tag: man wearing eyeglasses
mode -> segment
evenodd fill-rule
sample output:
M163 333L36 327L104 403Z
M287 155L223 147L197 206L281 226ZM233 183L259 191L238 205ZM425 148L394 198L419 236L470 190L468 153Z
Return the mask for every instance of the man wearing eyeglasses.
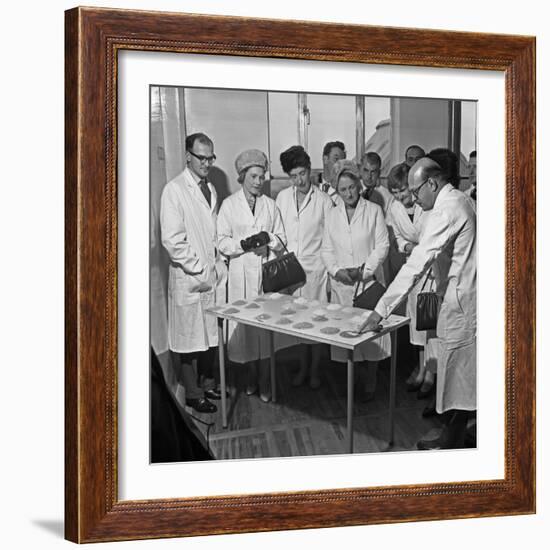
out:
M209 171L216 158L212 140L203 133L196 133L186 137L186 168L165 186L162 194L160 215L162 242L170 257L168 289L168 333L169 347L180 363L179 378L185 389L186 404L202 414L216 412L217 408L209 399L220 399L220 393L214 386L213 369L218 341L216 318L205 314L205 309L216 304L216 289L223 285L226 275L225 267L217 250L216 222L218 209L216 190L208 180ZM202 388L199 382L199 376L203 379Z
M409 186L422 210L431 211L419 241L412 251L410 256L365 323L359 328L362 332L376 330L382 320L391 314L439 256L445 255L451 258L447 273L443 273L437 289L438 293L443 296L437 324L437 335L441 340L441 355L438 362L437 377L436 410L441 414L448 411L449 421L437 439L419 441L417 445L419 449L459 448L464 446L467 421L476 409L476 217L474 202L450 183L453 177L451 171L443 169L441 165L452 165L453 153L447 150L447 161L438 163L429 155L417 161L409 171ZM438 156L444 152L438 148Z

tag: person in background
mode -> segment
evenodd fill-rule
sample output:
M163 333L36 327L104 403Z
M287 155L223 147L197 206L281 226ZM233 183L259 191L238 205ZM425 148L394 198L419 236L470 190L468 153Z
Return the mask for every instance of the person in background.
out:
M457 189L459 188L460 181L459 166L459 160L457 155L450 150L442 147L439 147L431 150L426 156L436 162L440 167L451 185Z
M276 203L281 213L289 250L295 253L306 274L306 283L293 291L295 296L327 303L327 270L321 259L320 252L324 227L327 216L333 205L331 199L310 181L311 159L302 146L293 146L280 154L280 161L284 172L289 176L292 186L281 191L277 196ZM311 345L311 370L309 382L311 388L316 389L321 385L318 370L321 353L321 345ZM294 386L300 385L305 381L308 371L308 346L303 345L300 369L293 381Z
M325 144L322 155L323 165L323 172L319 174L318 181L319 188L323 191L328 194L333 201L338 197L331 179L333 167L336 162L340 160L346 159L346 151L344 143L340 141L333 141Z
M420 240L420 236L429 214L416 203L408 184L409 166L403 163L393 167L388 176L388 188L393 195L395 199L391 204L386 219L387 223L392 228L398 250L408 257ZM419 398L427 397L433 389L437 364L438 342L434 331L416 331L416 304L418 292L426 285L429 290L434 283L435 275L429 272L417 282L407 297L406 314L411 320L409 325L410 343L419 348L419 361L417 366L406 381L410 391L418 391Z
M349 161L339 161L334 166L334 180L341 200L328 214L324 230L321 252L321 256L331 279L331 303L352 307L356 283L369 283L375 279L382 280L382 272L381 267L389 248L387 228L382 210L379 206L360 197L361 184L359 172L356 163ZM374 396L376 385L378 362L390 356L391 348L389 335L385 335L373 341L359 346L354 353L354 361L361 363L362 367L358 369L362 382L358 387L361 401L370 401ZM331 352L331 359L338 362L346 362L347 354L345 350L332 347Z
M210 169L216 158L212 140L202 132L188 135L185 141L187 167L166 185L162 193L160 215L161 241L170 258L168 289L168 330L169 348L177 358L180 365L178 379L185 389L186 404L199 412L208 413L214 412L218 409L209 399L220 399L221 395L214 385L213 369L218 341L217 327L214 316L205 314L205 309L215 305L216 286L225 281L225 266L217 251L216 243L217 193L207 177ZM202 388L199 384L199 375L204 379Z
M273 252L282 250L286 239L280 212L273 199L263 194L263 189L268 163L266 155L259 150L251 149L243 152L236 158L235 165L238 176L238 181L243 187L223 201L218 217L218 246L221 253L229 259L228 296L230 302L241 300L251 300L262 294L262 264L275 256ZM239 363L248 363L249 367L246 394L251 395L257 392L259 387L260 398L265 402L271 399L268 359L270 355L268 335L265 330L229 321L228 338L228 355L230 360Z
M463 446L468 421L476 407L476 273L476 215L474 202L451 183L452 175L430 157L418 160L409 173L409 187L422 209L430 212L418 244L412 251L406 263L380 300L367 320L357 328L361 331L376 330L381 320L389 316L445 249L450 258L449 271L439 283L438 289L443 295L437 326L437 334L441 341L441 352L438 360L436 392L436 409L439 414L447 412L449 419L438 438L431 440L421 440L416 444L420 450L458 448ZM453 153L448 150L447 163L452 163Z
M474 200L478 199L477 198L477 153L475 149L469 154L468 173L468 180L469 186L464 192Z
M370 151L365 153L362 157L360 167L360 173L363 185L365 189L362 197L378 205L382 208L384 215L386 215L390 204L393 200L393 197L386 187L382 186L380 178L382 162L378 153Z
M418 145L410 145L405 152L405 159L404 163L410 168L421 158L423 158L426 154L424 149Z
M390 206L394 199L393 196L387 188L382 185L380 177L382 161L378 153L372 151L364 153L359 168L363 186L362 196L371 202L380 206L386 217ZM382 268L384 275L384 284L388 284L392 281L403 262L402 255L397 251L397 247L391 226L388 226L389 250Z

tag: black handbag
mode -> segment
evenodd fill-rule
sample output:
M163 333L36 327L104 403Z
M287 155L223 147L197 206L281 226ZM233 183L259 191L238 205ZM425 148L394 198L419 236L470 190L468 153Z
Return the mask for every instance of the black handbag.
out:
M279 237L278 237L286 253L272 260L265 262L262 266L262 287L264 293L276 292L305 283L306 279L306 273L293 252L289 252L287 248Z
M367 288L365 288L368 283L363 283L360 295L358 292L361 281L357 282L355 289L353 301L353 307L369 310L373 310L381 297L385 294L386 288L375 279ZM363 265L360 269L363 271Z
M425 330L435 330L437 326L437 322L440 305L440 297L432 290L434 281L431 268L427 275L421 290L417 295L416 308L416 330L420 331ZM429 278L431 281L429 291L423 291Z

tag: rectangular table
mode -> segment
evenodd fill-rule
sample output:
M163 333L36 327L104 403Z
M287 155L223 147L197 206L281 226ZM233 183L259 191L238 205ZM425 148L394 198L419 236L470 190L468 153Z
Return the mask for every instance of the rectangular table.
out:
M389 405L389 444L393 445L397 348L396 343L396 330L409 323L410 319L402 316L392 315L382 322L382 329L378 332L369 332L353 336L352 330L358 316L370 314L365 310L316 302L276 293L259 296L252 300L239 300L233 303L206 309L206 313L215 315L218 320L222 421L223 427L227 428L227 408L223 322L229 320L267 330L269 334L271 389L273 402L276 402L276 388L275 365L274 332L285 334L316 343L323 343L339 347L347 350L347 417L346 448L348 453L353 453L354 364L353 357L354 350L362 344L376 339L390 332L391 340L391 359ZM339 331L333 334L326 334L326 327Z

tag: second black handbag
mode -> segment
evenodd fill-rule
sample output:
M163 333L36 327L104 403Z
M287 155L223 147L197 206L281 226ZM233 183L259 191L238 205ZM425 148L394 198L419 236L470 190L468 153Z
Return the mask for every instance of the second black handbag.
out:
M374 310L374 309L380 298L384 295L386 288L375 279L370 283L363 283L361 293L358 294L358 292L361 281L358 281L355 288L353 303L353 307L370 310ZM360 270L363 271L363 265Z
M434 281L431 268L427 275L421 290L417 295L416 308L416 330L435 330L437 326L437 322L440 305L440 297L432 289ZM431 279L429 291L423 291L429 278Z
M262 264L262 288L264 293L277 292L293 286L305 283L306 279L306 273L293 252L289 252L287 248L280 238L279 239L285 250L285 254Z

